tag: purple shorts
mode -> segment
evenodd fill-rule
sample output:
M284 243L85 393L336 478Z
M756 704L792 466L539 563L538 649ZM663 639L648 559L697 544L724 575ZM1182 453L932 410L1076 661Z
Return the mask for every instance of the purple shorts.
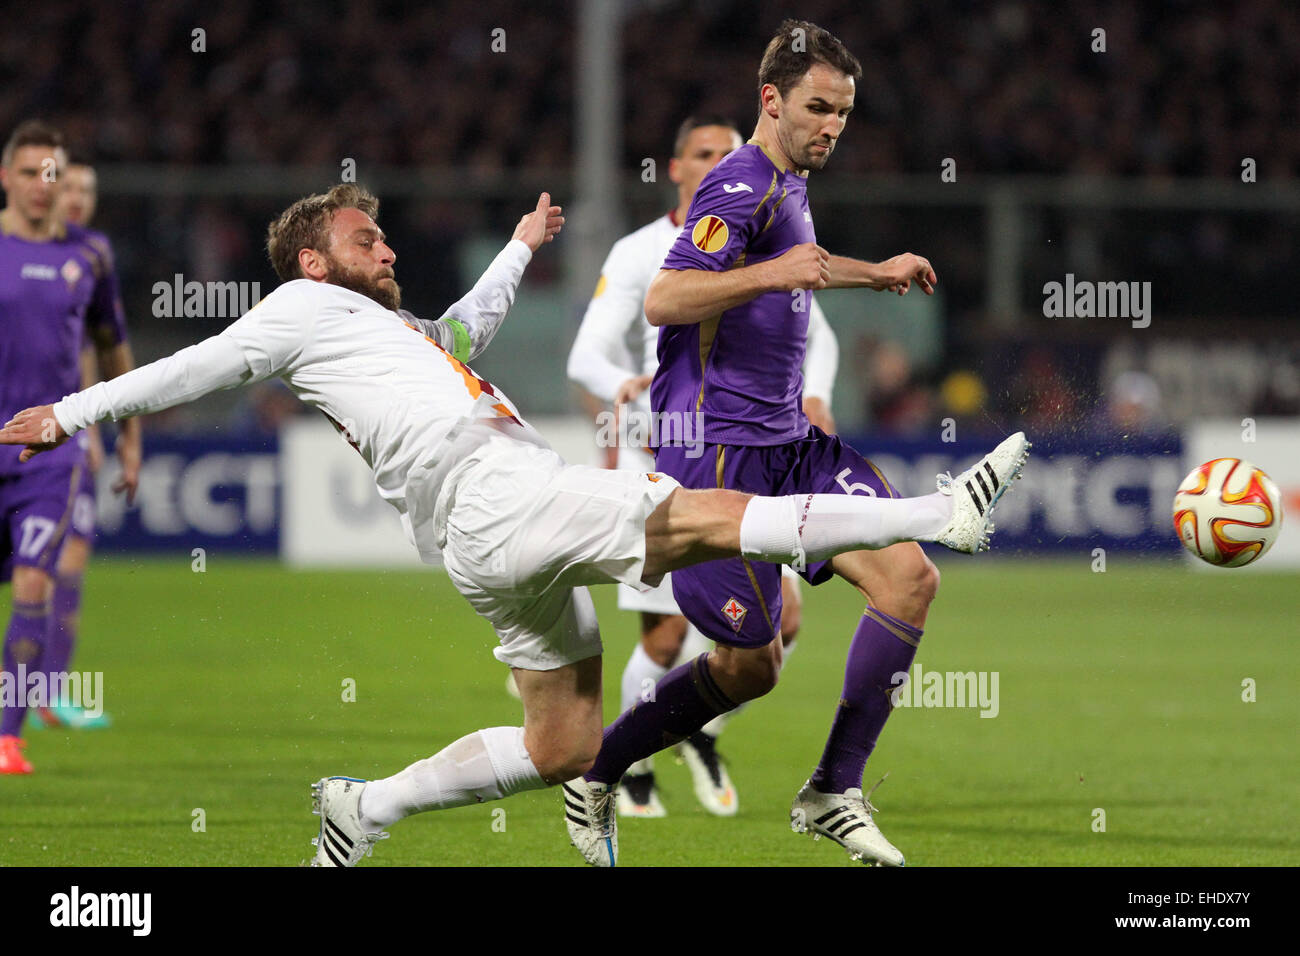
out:
M63 466L23 469L16 474L0 475L0 580L9 580L14 565L38 567L53 575L65 536L71 528L79 494L83 495L89 476L85 465L78 464L69 469Z
M683 487L698 489L723 488L767 496L819 493L858 494L883 497L899 497L879 469L836 436L828 435L813 426L805 438L777 446L709 446L701 457L688 457L687 451L698 453L698 447L664 446L657 450L656 467L679 481ZM711 639L734 647L762 647L779 636L782 602L780 565L738 558L716 560L672 571L673 595L684 615ZM814 586L828 580L833 574L828 561L811 562L802 574Z

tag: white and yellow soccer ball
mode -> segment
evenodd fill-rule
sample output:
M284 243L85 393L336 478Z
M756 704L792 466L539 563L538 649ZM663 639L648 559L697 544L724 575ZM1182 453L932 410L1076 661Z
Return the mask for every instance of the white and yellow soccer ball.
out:
M1184 546L1196 556L1213 565L1224 567L1238 567L1254 562L1269 550L1278 537L1283 517L1278 488L1265 472L1247 461L1235 458L1218 458L1199 465L1181 482L1174 499L1173 514L1175 530Z

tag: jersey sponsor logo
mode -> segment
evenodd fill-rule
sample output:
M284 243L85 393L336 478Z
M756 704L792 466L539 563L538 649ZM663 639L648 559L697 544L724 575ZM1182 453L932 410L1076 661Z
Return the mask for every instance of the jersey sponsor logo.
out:
M606 292L607 282L607 278L603 273L599 278L592 296L593 299L598 298Z
M724 192L731 194L746 191L752 193L754 192L753 188L749 185L743 182L739 182L734 185L724 184L723 187Z
M726 247L729 237L729 231L725 222L717 216L709 215L700 219L694 228L692 235L692 243L702 251L708 253L715 253Z
M647 473L647 478L650 482L654 483L658 483L661 479L662 475L655 473Z
M23 265L21 270L20 277L26 279L54 280L57 276L57 272L53 266L43 264L29 263Z
M728 618L734 631L738 633L749 610L744 607L732 596L721 609L722 613Z

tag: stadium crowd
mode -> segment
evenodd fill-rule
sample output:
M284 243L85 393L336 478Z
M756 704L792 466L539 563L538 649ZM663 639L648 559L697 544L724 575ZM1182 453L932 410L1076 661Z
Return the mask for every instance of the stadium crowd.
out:
M467 168L567 167L573 155L576 3L568 0L532 6L506 0L450 0L433 6L359 0L297 4L285 0L100 4L85 0L47 0L24 11L30 29L0 34L0 129L36 112L58 114L70 138L104 162L335 164L343 155L383 164L434 164ZM1042 8L1015 0L942 6L886 0L868 5L831 0L804 4L806 15L831 25L864 65L858 116L872 129L837 155L836 173L929 172L942 156L958 157L964 169L985 173L1099 173L1141 176L1223 176L1237 173L1241 156L1260 156L1260 179L1291 177L1300 171L1300 137L1295 90L1300 88L1300 8L1283 0L1141 4L1101 0ZM752 75L754 52L787 8L774 0L630 1L623 13L624 98L626 161L662 154L686 103L749 122L755 90L726 78ZM1105 52L1095 52L1097 29L1105 30Z

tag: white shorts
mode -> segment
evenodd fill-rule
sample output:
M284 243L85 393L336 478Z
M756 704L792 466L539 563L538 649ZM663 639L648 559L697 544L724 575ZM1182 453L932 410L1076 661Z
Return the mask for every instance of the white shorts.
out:
M602 653L599 632L585 585L618 582L643 590L658 584L659 578L642 581L645 558L645 521L679 484L667 475L568 465L552 450L500 438L473 455L477 462L451 476L443 558L452 582L475 610L492 624L501 642L493 655L510 666L533 670L550 670Z
M641 591L623 584L618 585L617 605L621 610L669 615L681 615L673 594L669 573L658 586L648 591ZM654 457L649 450L635 447L619 446L617 465L619 470L653 472L655 467Z

